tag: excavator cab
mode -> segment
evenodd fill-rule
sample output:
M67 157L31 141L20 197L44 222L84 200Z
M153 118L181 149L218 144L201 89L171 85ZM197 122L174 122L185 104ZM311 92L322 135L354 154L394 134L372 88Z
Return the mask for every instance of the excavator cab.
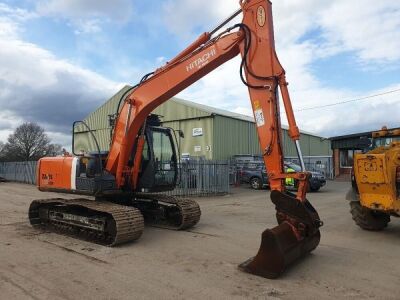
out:
M178 176L178 172L177 151L175 134L173 129L159 126L147 126L145 133L145 142L142 154L141 170L138 183L136 190L138 192L161 192L173 190L175 188Z

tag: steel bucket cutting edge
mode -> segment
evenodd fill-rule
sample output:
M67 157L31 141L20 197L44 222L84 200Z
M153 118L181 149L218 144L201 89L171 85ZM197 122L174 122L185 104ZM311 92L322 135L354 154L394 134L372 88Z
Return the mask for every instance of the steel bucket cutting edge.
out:
M267 229L262 233L261 244L258 252L256 256L251 258L239 265L239 269L249 273L271 279L279 277L287 268L290 264L314 250L318 246L320 239L320 233L318 229L322 224L316 211L308 201L303 203L296 199L293 194L271 191L271 200L276 206L279 225L271 229ZM281 216L287 216L288 218L284 220Z

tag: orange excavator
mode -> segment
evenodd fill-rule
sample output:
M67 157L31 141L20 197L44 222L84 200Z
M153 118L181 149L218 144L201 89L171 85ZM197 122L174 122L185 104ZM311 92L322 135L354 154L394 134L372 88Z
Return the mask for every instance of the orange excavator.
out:
M95 196L95 200L83 199L48 199L36 200L31 203L29 211L30 222L34 226L53 230L106 245L112 246L138 239L142 233L145 221L160 227L182 230L196 225L201 215L199 205L193 200L176 198L159 194L174 188L177 182L178 162L175 133L172 129L162 127L157 116L150 114L154 109L219 66L240 54L242 58L240 66L240 78L248 89L264 160L268 174L271 191L271 199L276 207L277 227L262 232L261 245L256 256L240 264L239 268L247 272L268 278L276 278L294 261L315 249L320 241L319 228L322 224L317 212L306 198L306 194L309 174L305 170L299 143L299 130L296 124L285 77L285 72L278 59L275 50L271 2L264 0L240 0L240 9L211 31L204 33L188 47L165 65L147 75L121 98L116 114L110 151L105 153L99 151L90 154L41 159L38 163L37 174L37 183L39 190ZM278 90L280 90L289 125L289 134L295 144L302 167L302 172L286 174L284 170ZM295 178L299 183L296 195L286 191L284 181L286 177ZM242 23L223 29L225 25L241 13L243 17Z

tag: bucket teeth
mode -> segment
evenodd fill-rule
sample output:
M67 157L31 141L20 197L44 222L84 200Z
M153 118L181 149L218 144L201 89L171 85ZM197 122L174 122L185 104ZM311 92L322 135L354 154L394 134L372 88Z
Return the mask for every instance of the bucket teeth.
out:
M320 239L320 233L318 228L322 225L317 212L308 201L303 203L298 200L292 194L273 191L271 193L271 201L275 204L277 212L277 217L279 225L271 229L267 229L262 233L261 244L258 252L256 256L251 258L239 265L239 269L252 274L272 279L279 277L286 269L290 264L314 250L318 246Z

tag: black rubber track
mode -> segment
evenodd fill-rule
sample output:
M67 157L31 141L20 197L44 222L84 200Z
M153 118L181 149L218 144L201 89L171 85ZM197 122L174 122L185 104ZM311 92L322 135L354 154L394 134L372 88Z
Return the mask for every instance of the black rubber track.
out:
M173 224L170 222L159 222L151 218L146 220L146 212L142 212L145 217L146 224L157 227L175 230L185 230L190 228L194 226L199 222L201 215L201 211L199 206L197 202L193 200L184 198L171 196L167 195L155 194L137 193L133 202L134 207L135 203L139 203L143 200L148 201L150 200L156 202L160 207L165 206L174 207L178 210L180 215L179 219L180 219L179 223Z
M29 219L32 226L56 232L108 246L115 246L124 243L131 242L140 238L144 229L144 220L140 211L133 207L119 205L104 201L96 201L85 199L66 199L57 198L53 199L46 199L36 200L31 203L29 210ZM86 229L70 224L54 222L47 219L41 219L39 212L40 207L51 207L59 205L74 207L79 207L102 214L107 216L109 222L115 222L115 230L111 233L104 233Z

